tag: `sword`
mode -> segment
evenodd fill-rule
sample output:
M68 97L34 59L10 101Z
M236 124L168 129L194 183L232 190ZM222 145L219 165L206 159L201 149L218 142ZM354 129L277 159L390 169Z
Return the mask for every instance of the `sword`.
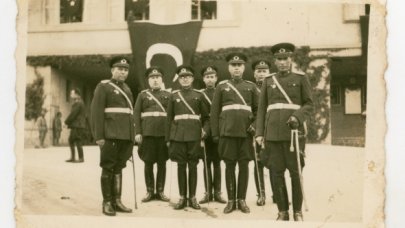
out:
M295 138L296 154L297 162L298 166L299 178L301 190L302 195L304 204L305 211L308 211L308 208L307 203L303 186L303 179L301 167L300 155L300 151L298 134L298 130L296 129L291 131L292 133L292 138Z
M254 138L253 139L254 156L254 160L256 169L255 169L257 176L259 188L259 196L262 197L262 185L259 171L258 166L257 155L257 151L256 142Z
M204 155L204 160L205 172L207 191L209 187L208 182L209 181L208 177L208 173L207 158L206 152L205 141L203 140L201 140L201 146L203 147ZM208 197L208 199L208 205L209 207L209 203L210 201Z
M135 205L135 209L138 209L137 205L136 188L136 182L135 167L134 160L133 151L132 154L132 160L131 158L133 170L134 188L134 193Z

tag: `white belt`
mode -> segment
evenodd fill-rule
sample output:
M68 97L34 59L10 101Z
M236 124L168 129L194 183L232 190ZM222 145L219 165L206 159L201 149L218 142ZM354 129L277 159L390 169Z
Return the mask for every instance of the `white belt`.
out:
M275 104L268 105L267 110L268 111L275 109L291 109L296 110L300 109L301 106L296 104L277 103Z
M251 107L247 105L238 104L235 104L231 105L226 105L222 107L222 111L229 110L246 110L251 112Z
M181 115L175 115L174 120L189 119L199 120L200 118L200 116L199 115L189 114L183 114Z
M167 113L163 112L159 112L157 111L155 112L145 112L141 113L141 117L143 118L144 117L161 117L159 116L166 117L167 115Z
M121 108L115 107L111 107L109 108L105 108L104 111L106 113L120 113L133 114L133 111L129 108Z

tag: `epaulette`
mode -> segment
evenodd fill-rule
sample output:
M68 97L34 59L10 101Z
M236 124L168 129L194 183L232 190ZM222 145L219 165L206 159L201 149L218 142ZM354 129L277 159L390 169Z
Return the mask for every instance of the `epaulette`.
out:
M257 84L248 80L245 80L245 82L249 82L248 83L256 85Z
M102 80L101 83L105 83L104 84L109 82L111 80L107 79L106 80Z
M145 89L140 92L143 93L149 90L147 89Z
M224 80L222 81L221 81L218 83L219 85L224 84L228 82L228 80Z
M202 90L194 89L193 90L197 92L202 93Z
M171 93L173 94L179 92L181 90L173 90Z
M304 76L305 74L305 72L296 70L297 69L293 69L291 72L298 75Z

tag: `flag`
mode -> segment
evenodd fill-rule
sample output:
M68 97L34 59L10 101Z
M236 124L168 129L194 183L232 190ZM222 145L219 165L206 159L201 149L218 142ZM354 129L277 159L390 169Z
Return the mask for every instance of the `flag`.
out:
M184 64L191 65L192 58L195 52L202 24L202 21L194 21L180 24L168 25L160 25L151 23L128 21L128 27L130 36L133 58L133 68L128 81L131 87L136 87L141 90L148 88L144 75L147 68L151 66L160 66L164 71L164 75L163 80L165 88L177 88L176 81L176 75L175 71L177 66ZM136 85L131 85L133 83Z

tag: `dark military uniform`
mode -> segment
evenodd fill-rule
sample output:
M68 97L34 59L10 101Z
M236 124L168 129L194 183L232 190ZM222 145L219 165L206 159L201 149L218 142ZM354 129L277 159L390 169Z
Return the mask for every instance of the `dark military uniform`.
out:
M103 206L108 206L112 204L116 211L131 212L131 210L122 205L121 201L122 169L126 167L127 160L131 157L134 143L134 135L133 100L133 96L129 87L123 82L114 79L101 81L97 86L94 93L94 97L91 104L91 122L93 134L96 141L104 139L105 141L104 145L100 146L100 166L102 167L101 184L104 201ZM110 67L125 67L129 68L129 60L122 57L116 57L111 60ZM115 215L115 210L114 212L108 215Z
M262 147L256 142L256 153L257 163L255 163L254 172L254 176L255 184L258 196L257 205L261 206L265 205L266 194L265 193L264 170L264 166L260 158L260 152L262 151ZM264 60L258 60L252 63L252 69L253 71L258 70L270 70L270 64L268 61ZM256 81L256 88L259 94L260 94L263 81ZM270 184L272 192L274 192L274 182L270 171L269 170ZM273 202L275 202L274 195L273 198Z
M204 129L207 134L207 138L204 140L205 144L206 154L206 167L204 164L204 180L205 188L206 192L204 198L198 203L206 203L212 200L222 203L226 203L226 201L222 198L221 193L221 160L219 156L218 149L218 143L214 141L211 134L211 130L209 125L206 125L205 129ZM212 102L214 96L215 88L206 88L201 91L209 105L211 106ZM217 74L217 68L214 66L210 66L202 68L202 75L213 74Z
M180 200L174 209L181 209L185 207L187 194L187 174L186 170L188 165L188 181L190 204L195 209L201 208L197 203L195 198L197 182L197 165L202 155L201 141L202 133L202 128L204 124L208 124L209 112L209 108L202 93L192 88L182 89L173 91L169 101L166 134L166 141L170 141L169 154L169 158L173 161L178 163L178 182L179 186ZM191 67L185 66L180 66L177 72L181 78L184 74L193 76L194 73ZM181 100L184 99L190 108Z
M243 80L244 79L236 80L233 79L228 81L223 81L219 83L216 89L212 104L210 117L212 137L219 137L219 155L226 165L226 184L228 196L228 204L224 211L226 213L231 212L236 206L235 200L238 199L238 204L243 204L244 212L249 212L245 202L249 174L248 164L254 157L252 136L248 131L254 124L254 119L256 114L258 102L258 93L254 83ZM230 54L227 58L228 62L232 65L233 59L237 59L236 64L242 59L244 64L246 57L241 54ZM238 163L239 169L237 192L236 191L236 182L235 171L236 163ZM246 104L242 100L232 87L236 89L243 98ZM228 211L228 207L234 208Z
M260 98L257 120L257 127L256 136L264 136L265 150L262 154L261 158L266 167L270 168L274 180L276 200L280 213L287 215L286 217L283 215L283 220L288 220L288 210L289 206L288 201L288 196L285 184L284 173L287 168L290 173L292 184L293 211L301 213L302 201L302 194L299 177L298 166L295 152L290 152L291 140L291 129L287 123L292 115L299 121L299 131L304 132L303 124L310 114L313 107L313 103L311 91L311 87L307 78L303 75L289 71L282 73L278 73L273 77L267 77L263 83ZM281 44L273 46L272 50L273 54L283 54L293 51L290 45ZM291 105L276 84L275 77L288 96L292 100ZM301 157L301 165L304 165L302 155Z
M86 118L85 107L83 102L81 98L77 98L79 99L75 99L74 103L72 104L72 108L70 113L66 119L65 124L71 129L70 134L68 140L70 148L71 153L71 157L68 162L84 162L82 143L83 145L83 140L86 136ZM75 144L77 148L79 160L77 161L75 159Z
M148 89L141 92L138 96L134 108L135 130L136 135L142 135L142 142L139 146L138 151L139 157L144 161L145 165L144 172L147 191L147 196L141 201L147 202L155 198L154 194L155 190L155 180L153 170L154 163L157 163L156 198L164 201L168 201L167 197L163 195L166 176L166 162L168 159L168 153L165 141L165 130L167 114L166 111L168 105L170 94L168 91L157 89L156 90ZM161 77L162 75L160 68L152 67L146 71L146 77L155 75Z

